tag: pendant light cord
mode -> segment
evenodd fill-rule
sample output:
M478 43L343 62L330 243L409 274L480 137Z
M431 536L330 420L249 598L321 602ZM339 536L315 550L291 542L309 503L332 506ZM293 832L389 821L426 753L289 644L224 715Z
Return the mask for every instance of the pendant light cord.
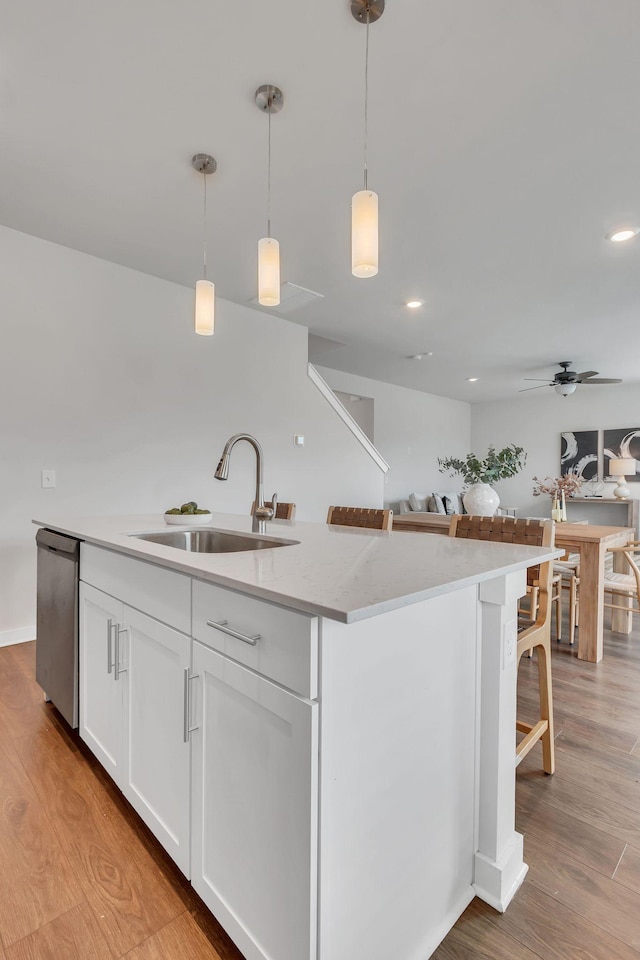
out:
M206 229L207 221L207 176L206 172L203 172L204 192L203 215L203 279L206 280L207 274L207 233Z
M268 102L268 178L267 201L267 237L271 237L271 119L272 95L269 91Z
M368 73L369 49L370 4L367 1L366 12L366 37L365 60L365 87L364 110L364 189L368 190L368 168L367 157L368 135Z

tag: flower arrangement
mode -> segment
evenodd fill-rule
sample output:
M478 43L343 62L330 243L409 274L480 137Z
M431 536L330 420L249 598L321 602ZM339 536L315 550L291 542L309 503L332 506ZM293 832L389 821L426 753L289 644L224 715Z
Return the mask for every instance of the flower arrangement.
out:
M573 473L567 473L567 474L554 478L545 477L543 481L533 476L535 484L533 491L533 496L547 495L554 499L560 499L564 493L565 498L574 496L580 489L584 481L583 478Z
M490 484L494 482L514 476L524 468L527 455L522 447L512 444L496 453L494 445L488 447L488 453L484 460L479 459L475 454L470 453L463 459L451 457L438 459L439 468L440 472L448 472L450 476L459 475L463 477L466 486L479 483Z

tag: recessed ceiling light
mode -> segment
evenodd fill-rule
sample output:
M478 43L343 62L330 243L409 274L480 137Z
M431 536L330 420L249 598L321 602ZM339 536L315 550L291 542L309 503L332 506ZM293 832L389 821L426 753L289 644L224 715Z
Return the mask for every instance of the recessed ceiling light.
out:
M420 299L411 299L406 302L405 306L410 309L416 309L424 305L424 301Z
M606 238L612 242L617 243L626 241L632 239L640 233L640 228L636 227L626 227L614 231L606 235Z
M422 353L408 356L407 359L418 360L422 360L424 356L429 357L433 356L433 352L429 351L429 352Z
M477 382L478 378L476 377L470 377L466 379L469 382Z

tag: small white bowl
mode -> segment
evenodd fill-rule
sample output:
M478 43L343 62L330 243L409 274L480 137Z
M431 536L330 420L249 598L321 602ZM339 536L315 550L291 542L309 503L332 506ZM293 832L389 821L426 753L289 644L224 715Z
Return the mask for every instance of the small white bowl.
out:
M212 513L202 514L166 514L165 512L164 517L165 523L186 526L194 526L206 524L212 520Z

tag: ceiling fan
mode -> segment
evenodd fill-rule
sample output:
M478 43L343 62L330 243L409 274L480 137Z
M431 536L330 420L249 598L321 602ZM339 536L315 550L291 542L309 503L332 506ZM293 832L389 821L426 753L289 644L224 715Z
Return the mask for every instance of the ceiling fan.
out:
M563 369L554 375L552 380L539 381L539 386L524 389L517 392L526 392L530 390L538 389L542 386L552 386L559 395L568 396L575 391L578 384L588 385L593 384L615 384L623 381L620 379L600 378L597 371L586 371L578 373L569 369L572 361L562 361L557 364ZM539 378L524 378L531 381Z

